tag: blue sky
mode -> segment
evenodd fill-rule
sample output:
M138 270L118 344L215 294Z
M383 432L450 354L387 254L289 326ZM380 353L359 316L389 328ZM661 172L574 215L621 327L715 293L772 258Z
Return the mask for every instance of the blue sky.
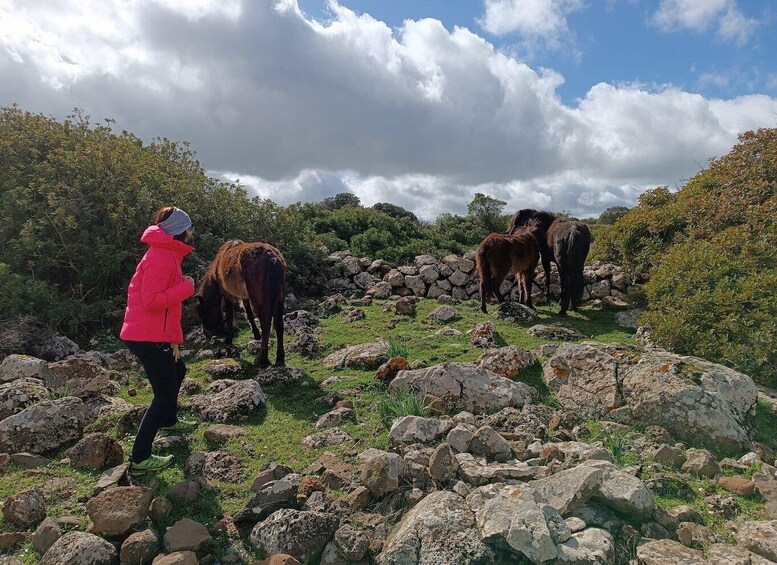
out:
M398 31L406 19L435 18L451 31L456 26L469 28L483 36L495 46L535 65L549 67L562 74L566 82L556 90L566 104L574 104L599 82L618 83L642 83L648 85L671 85L709 97L727 98L754 93L777 95L777 5L764 0L740 1L735 5L744 18L754 20L745 40L733 40L721 37L714 13L705 23L692 27L679 25L669 29L652 22L660 4L656 1L620 0L587 0L566 15L568 29L559 48L547 49L532 43L527 47L519 31L496 35L483 27L484 5L480 2L465 0L343 0L340 4L360 13L367 13ZM326 20L332 17L328 0L299 0L300 7L314 18Z
M366 206L385 201L406 207L427 220L443 212L463 213L476 192L506 200L509 209L536 207L590 217L611 206L632 206L643 191L663 185L676 190L713 158L726 154L745 130L777 126L777 10L771 2L748 0L234 0L82 0L77 3L0 1L0 105L17 104L24 109L64 119L76 106L98 123L105 117L149 142L158 136L190 142L204 168L214 177L240 182L251 192L284 205L299 201L318 201L342 191L355 192Z

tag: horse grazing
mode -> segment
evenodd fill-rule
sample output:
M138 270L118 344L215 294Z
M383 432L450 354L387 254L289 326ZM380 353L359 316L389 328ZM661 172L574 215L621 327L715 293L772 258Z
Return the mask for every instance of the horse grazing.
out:
M555 262L558 267L561 286L561 306L560 315L565 316L568 309L576 310L580 304L584 288L583 269L590 248L591 236L588 226L582 222L562 219L551 213L529 209L524 209L514 214L508 227L507 234L511 233L532 221L536 223L538 240L545 277L545 293L548 300L550 296L550 262Z
M221 246L202 281L198 294L198 313L203 325L203 332L208 337L215 335L224 336L227 344L231 345L234 335L233 319L235 298L241 299L255 339L261 341L260 350L257 360L258 366L269 366L268 349L271 325L274 321L277 343L276 365L281 366L285 364L285 354L283 342L284 332L283 320L285 301L286 273L287 267L285 259L278 249L266 243L245 243L239 240L231 240ZM257 328L254 314L258 315L261 331Z
M536 237L537 229L536 224L532 223L527 226L516 230L511 234L492 233L486 236L479 246L476 252L476 261L477 271L480 281L481 310L487 314L486 301L492 292L499 302L504 302L505 298L500 292L500 287L502 283L509 274L515 273L519 288L519 302L533 309L531 294L531 286L534 273L540 256L538 243Z

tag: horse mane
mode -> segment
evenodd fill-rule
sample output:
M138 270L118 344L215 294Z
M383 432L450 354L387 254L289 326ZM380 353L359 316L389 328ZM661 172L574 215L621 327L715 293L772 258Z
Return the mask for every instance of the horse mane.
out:
M521 209L513 215L510 222L506 233L511 234L520 227L524 226L531 220L536 220L536 229L546 232L549 227L558 217L557 215L546 211L540 211L533 209Z
M220 261L223 257L223 251L228 249L234 247L244 244L243 240L237 239L233 239L227 241L221 245L217 252L216 257L210 264L202 279L199 289L200 294L204 289L207 284L211 284L217 281L216 271L219 267Z

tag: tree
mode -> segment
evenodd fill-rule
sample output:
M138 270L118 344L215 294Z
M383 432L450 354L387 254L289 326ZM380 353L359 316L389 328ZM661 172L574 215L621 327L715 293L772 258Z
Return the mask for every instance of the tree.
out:
M395 218L407 218L415 223L419 223L417 216L413 213L400 206L389 203L377 203L371 207L382 213Z
M503 210L507 203L506 202L481 193L476 193L473 199L467 206L467 211L469 216L473 217L486 233L504 231L505 227L505 222L502 216Z
M610 225L613 224L622 217L629 211L629 208L622 206L616 206L608 208L601 213L597 220L598 223Z
M361 207L360 199L355 194L348 192L343 192L335 195L335 196L326 198L321 202L321 206L325 209L330 210L337 210L347 206L354 207Z

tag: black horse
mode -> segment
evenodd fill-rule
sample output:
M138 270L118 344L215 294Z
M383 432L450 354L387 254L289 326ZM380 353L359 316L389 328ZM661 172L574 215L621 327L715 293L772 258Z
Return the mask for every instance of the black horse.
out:
M591 238L590 230L585 223L563 219L551 213L532 209L522 209L514 214L506 232L510 234L534 219L537 226L537 238L543 267L545 274L545 295L550 300L550 262L557 263L561 285L561 306L560 315L565 316L568 309L576 310L580 305L584 288L583 269L590 248Z

